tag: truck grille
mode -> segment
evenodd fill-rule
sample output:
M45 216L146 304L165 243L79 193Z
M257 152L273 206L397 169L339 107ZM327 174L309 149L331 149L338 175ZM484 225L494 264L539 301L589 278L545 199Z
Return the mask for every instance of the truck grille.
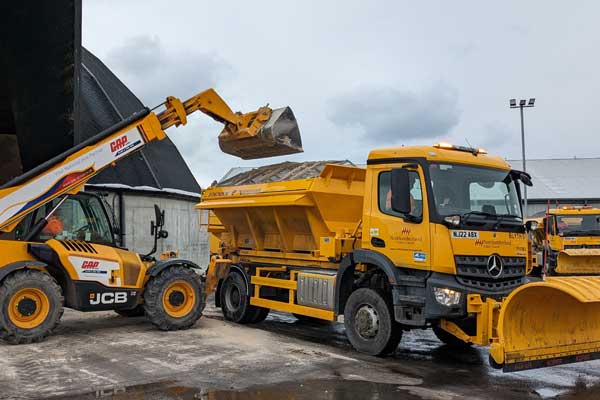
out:
M501 257L503 266L502 271L498 277L493 277L489 272L487 267L489 256L455 256L455 260L457 272L457 280L463 285L481 290L495 292L502 292L509 291L523 284L525 279L526 261L525 257Z

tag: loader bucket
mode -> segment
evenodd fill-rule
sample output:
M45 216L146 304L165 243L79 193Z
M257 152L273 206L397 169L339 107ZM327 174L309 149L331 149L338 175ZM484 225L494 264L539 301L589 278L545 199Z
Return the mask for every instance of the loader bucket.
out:
M262 126L257 132L249 134L232 134L225 129L219 136L219 146L223 152L245 159L251 159L264 158L298 153L303 152L301 139L298 124L290 107L286 107L273 110L270 118Z
M583 275L589 275L600 274L600 249L567 249L560 252L557 259L557 265L555 269L556 273L568 275L572 274Z
M541 281L524 285L514 291L502 302L497 327L497 340L490 346L490 361L492 365L500 367L506 372L545 367L600 358L600 277L554 277Z

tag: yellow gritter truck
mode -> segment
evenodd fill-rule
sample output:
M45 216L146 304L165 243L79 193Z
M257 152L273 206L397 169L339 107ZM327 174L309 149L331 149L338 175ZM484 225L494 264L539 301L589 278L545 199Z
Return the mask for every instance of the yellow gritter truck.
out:
M537 220L539 226L532 236L533 248L539 269L546 263L546 274L551 275L587 275L600 274L600 209L589 206L564 206L559 208L549 209L545 215Z
M527 283L526 276L531 266L527 230L534 227L522 220L519 183L532 184L529 175L512 169L503 159L487 155L483 150L442 144L431 146L407 147L374 150L369 155L366 168L327 165L318 178L227 187L214 186L204 191L198 208L210 211L207 227L214 236L211 260L206 279L207 291L215 291L215 300L227 320L251 324L265 319L270 309L292 313L300 317L333 321L343 318L348 339L357 350L373 355L384 355L396 349L404 330L432 328L440 340L452 346L476 344L490 347L490 364L511 371L593 359L600 355L600 278L548 278L545 282Z

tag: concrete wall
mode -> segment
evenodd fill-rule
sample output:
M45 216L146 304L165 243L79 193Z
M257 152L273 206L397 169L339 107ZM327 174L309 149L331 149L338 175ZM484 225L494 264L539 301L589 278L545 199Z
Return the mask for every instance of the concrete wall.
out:
M156 256L165 251L178 250L180 258L188 259L203 267L208 266L209 256L209 239L205 227L201 229L200 224L199 211L194 208L198 201L167 196L139 194L131 191L123 193L125 213L125 247L142 254L148 253L152 249L153 243L153 237L150 233L150 221L155 220L154 203L165 211L165 225L163 229L169 232L168 238L159 240ZM117 193L100 190L104 193L108 193L106 200L110 206L114 205L116 219L119 219L119 202Z

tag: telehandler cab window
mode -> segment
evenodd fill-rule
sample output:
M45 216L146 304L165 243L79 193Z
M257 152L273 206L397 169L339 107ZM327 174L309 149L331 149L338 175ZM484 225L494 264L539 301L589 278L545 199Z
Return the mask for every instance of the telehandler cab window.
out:
M392 210L391 199L391 171L386 171L379 174L379 193L378 198L380 211L386 214L401 217L405 216ZM409 215L419 220L422 216L423 208L422 206L423 202L421 183L418 173L415 171L409 171L411 211Z
M113 245L113 239L109 222L99 199L90 195L79 195L68 198L48 219L48 223L38 236L32 240L36 242L44 242L51 239L64 240L79 240L102 244ZM43 206L22 221L16 228L16 240L23 240L36 222L43 218L59 203L60 199L56 199L50 203Z

